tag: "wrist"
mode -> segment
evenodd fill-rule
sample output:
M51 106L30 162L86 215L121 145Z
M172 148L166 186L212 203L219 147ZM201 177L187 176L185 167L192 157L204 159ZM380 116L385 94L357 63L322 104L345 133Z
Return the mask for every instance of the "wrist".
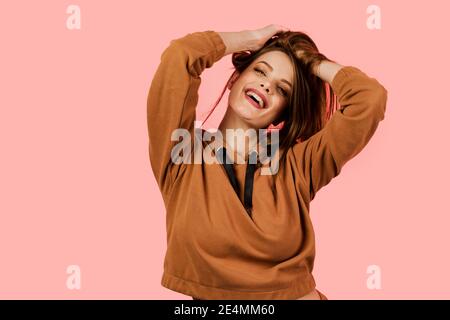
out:
M232 53L237 52L248 50L255 46L256 39L254 35L253 35L251 31L244 30L239 32L217 32L221 37L226 47L224 55L227 55Z
M344 66L334 62L326 60L322 60L316 67L314 72L316 76L327 82L331 84L332 81L334 77L340 69L344 67Z

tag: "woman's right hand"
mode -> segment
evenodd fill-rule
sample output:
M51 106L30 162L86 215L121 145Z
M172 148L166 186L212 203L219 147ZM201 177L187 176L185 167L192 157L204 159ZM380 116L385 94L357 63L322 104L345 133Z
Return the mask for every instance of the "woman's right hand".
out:
M248 50L252 51L256 51L262 48L265 43L278 32L282 32L291 31L286 27L275 24L271 24L259 29L253 30L247 30L249 38Z
M222 39L225 45L226 49L224 55L230 54L231 53L249 50L252 51L256 51L262 48L266 41L270 39L272 36L281 31L289 31L289 29L285 27L279 25L271 24L259 29L253 30L245 30L237 32L218 32Z

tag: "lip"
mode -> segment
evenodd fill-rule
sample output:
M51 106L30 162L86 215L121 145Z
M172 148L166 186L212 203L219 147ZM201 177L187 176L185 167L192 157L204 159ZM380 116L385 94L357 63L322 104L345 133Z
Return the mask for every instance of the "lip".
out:
M245 95L248 91L251 91L258 95L262 100L264 104L264 107L262 108L267 108L268 106L268 101L264 94L256 89L251 88L244 91ZM248 97L247 94L246 96ZM259 108L261 108L260 106Z
M259 105L258 103L248 96L249 95L244 94L245 97L244 97L251 105L257 109L263 110L264 108Z

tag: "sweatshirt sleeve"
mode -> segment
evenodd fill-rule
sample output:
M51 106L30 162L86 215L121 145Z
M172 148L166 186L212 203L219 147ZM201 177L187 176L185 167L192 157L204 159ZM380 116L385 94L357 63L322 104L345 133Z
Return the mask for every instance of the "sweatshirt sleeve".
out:
M219 34L213 31L188 33L183 37L171 41L168 47L162 53L160 63L151 82L147 100L147 120L149 140L149 156L152 169L159 187L163 192L169 189L176 173L172 167L171 154L172 148L180 141L171 141L172 132L178 128L188 130L193 142L194 132L195 111L198 100L198 91L201 81L200 75L205 68L209 68L225 54L225 45Z
M323 128L308 139L294 145L292 149L294 165L303 175L309 185L310 200L312 200L319 189L326 185L339 174L344 164L357 155L367 144L375 132L379 122L384 119L387 100L387 91L375 78L371 78L359 69L352 66L343 66L336 74L332 81L331 86L338 99L341 107L332 116Z

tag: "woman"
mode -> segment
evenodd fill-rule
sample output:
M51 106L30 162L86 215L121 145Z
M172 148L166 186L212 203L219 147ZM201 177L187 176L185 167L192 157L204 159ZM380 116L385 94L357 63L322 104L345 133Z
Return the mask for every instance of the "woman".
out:
M172 41L162 54L160 63L150 86L147 103L150 163L166 207L167 231L167 247L161 284L167 288L200 299L327 299L317 289L312 273L315 254L314 232L309 213L309 205L317 192L339 174L344 164L360 152L372 137L385 112L388 91L376 80L355 67L340 65L322 55L312 40L305 33L289 31L275 24L260 29L237 32L196 32ZM229 89L228 108L213 140L203 128L199 132L194 125L201 73L227 54L231 54L235 69L224 89ZM263 129L267 137L256 135L244 136L246 144L235 147L234 136L228 136L226 131L238 132ZM341 108L333 113L336 95ZM180 137L189 147L179 150ZM263 161L266 149L270 161ZM199 139L203 148L198 154ZM279 163L273 171L272 162Z

